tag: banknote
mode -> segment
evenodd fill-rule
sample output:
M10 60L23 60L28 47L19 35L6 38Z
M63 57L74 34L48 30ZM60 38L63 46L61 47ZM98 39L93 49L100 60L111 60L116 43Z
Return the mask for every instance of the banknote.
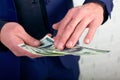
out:
M85 47L78 45L74 46L76 47L70 48L64 48L66 49L59 51L61 50L56 49L54 46L54 42L53 38L49 37L50 36L45 36L44 38L40 40L41 44L39 47L33 47L29 45L25 44L23 44L17 45L20 47L25 50L34 54L45 56L59 56L70 55L74 55L78 56L83 55L92 55L105 54L111 52L108 50L95 49L91 48Z

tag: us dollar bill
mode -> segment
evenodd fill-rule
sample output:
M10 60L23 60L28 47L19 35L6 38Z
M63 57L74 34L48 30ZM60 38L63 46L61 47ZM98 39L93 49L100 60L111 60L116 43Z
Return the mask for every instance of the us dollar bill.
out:
M44 38L40 40L41 44L39 47L33 47L29 45L25 44L22 44L18 45L18 46L27 51L33 53L31 54L35 54L45 56L57 56L72 55L78 56L83 55L92 55L105 54L111 52L108 50L104 50L96 49L85 47L78 45L74 46L76 47L71 48L67 49L69 48L64 48L66 49L59 51L61 50L56 49L54 46L54 42L53 38L49 37L50 36L45 36Z

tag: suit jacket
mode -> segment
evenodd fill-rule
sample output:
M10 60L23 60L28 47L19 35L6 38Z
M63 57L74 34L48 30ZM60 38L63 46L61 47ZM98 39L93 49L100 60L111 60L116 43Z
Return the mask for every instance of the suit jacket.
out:
M15 56L8 50L6 51L0 50L0 78L1 80L1 76L15 76L13 80L17 80L19 78L20 66L20 58L19 58ZM14 0L1 0L0 3L0 25L1 29L3 24L5 23L3 22L9 21L7 22L12 21L17 22L17 16L15 8ZM66 2L68 6L59 6L59 8L57 8L63 10L63 13L61 10L60 14L57 15L57 18L56 16L54 17L55 16L49 17L50 13L51 15L52 9L51 9L50 9L52 5L47 6L47 4L46 4L48 19L49 24L51 25L56 22L63 18L64 15L66 14L67 10L73 6L72 1L68 2L70 1L66 0L68 1ZM67 68L71 68L71 65L73 68L75 63L76 65L76 63L79 59L79 57L77 56L73 56L69 55L69 56L60 57L60 59L63 65ZM100 1L104 3L106 7L108 13L110 16L110 14L112 10L113 5L112 0L85 0L85 3L97 1L99 2ZM57 11L53 11L56 13L57 13ZM53 15L55 14L53 13L52 13ZM51 10L51 12L49 11ZM107 14L106 16L108 16ZM8 67L9 65L9 69Z

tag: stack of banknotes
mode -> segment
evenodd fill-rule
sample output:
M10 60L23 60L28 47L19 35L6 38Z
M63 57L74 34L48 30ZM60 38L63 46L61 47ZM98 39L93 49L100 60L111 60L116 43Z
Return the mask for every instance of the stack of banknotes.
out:
M35 54L43 56L57 56L72 55L78 56L83 55L92 55L105 54L111 52L108 50L104 50L96 49L85 47L79 46L81 45L76 45L75 47L71 48L70 49L66 48L65 49L60 51L61 50L56 49L54 46L54 42L53 38L49 37L50 36L45 36L44 38L40 40L41 44L39 47L33 47L29 45L25 44L22 44L18 45L18 46L27 51L33 53L31 54Z

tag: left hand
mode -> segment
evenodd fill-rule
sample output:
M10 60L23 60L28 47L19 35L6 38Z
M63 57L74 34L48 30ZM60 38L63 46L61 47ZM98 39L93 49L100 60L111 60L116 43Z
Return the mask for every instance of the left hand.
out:
M104 11L101 5L96 3L88 3L82 6L75 7L69 10L66 16L59 22L53 25L53 28L56 30L58 30L57 34L54 39L55 39L55 43L54 44L57 49L61 50L65 48L65 47L70 48L74 47L77 42L82 34L86 28L89 28L88 33L87 33L85 38L84 39L84 43L88 44L89 43L90 43L95 33L97 28L102 24L104 18L103 14L104 16Z

